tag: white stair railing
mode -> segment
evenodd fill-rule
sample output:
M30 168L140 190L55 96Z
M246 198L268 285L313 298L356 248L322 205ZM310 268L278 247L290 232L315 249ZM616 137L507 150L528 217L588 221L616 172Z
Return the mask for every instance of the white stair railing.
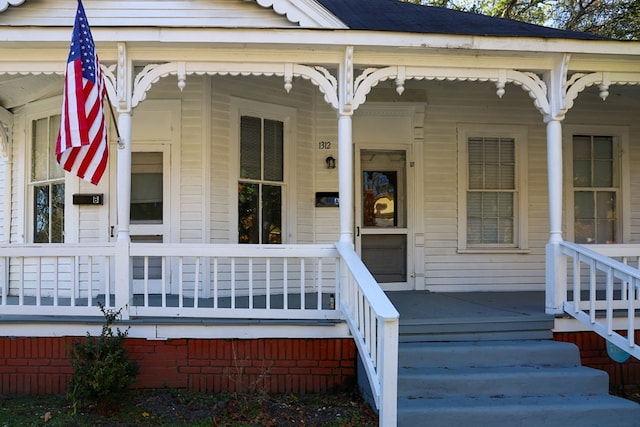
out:
M379 422L381 426L388 427L397 425L397 387L399 314L350 244L337 242L336 246L340 254L340 264L341 308L355 341L369 381L376 406L379 412Z
M635 310L640 308L638 293L640 289L640 270L617 260L601 254L587 246L568 242L561 242L562 253L569 259L566 299L564 305L564 311L610 342L640 360L640 348L635 342ZM628 255L632 255L628 249L637 251L637 247L615 248L619 245L610 245L606 250L610 256L628 257L622 253L626 250ZM626 336L614 330L614 319L625 318ZM595 250L605 250L595 245Z

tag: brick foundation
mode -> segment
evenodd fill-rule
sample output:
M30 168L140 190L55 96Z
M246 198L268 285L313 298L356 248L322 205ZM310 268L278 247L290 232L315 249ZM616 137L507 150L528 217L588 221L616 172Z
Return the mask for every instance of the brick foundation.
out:
M621 393L623 384L626 393L634 393L640 391L640 361L632 357L622 364L615 362L608 356L606 346L606 340L593 332L568 332L564 333L554 333L554 339L558 341L570 342L575 344L579 347L581 355L581 361L583 365L606 371L609 375L610 379L610 388L612 393ZM639 342L640 338L640 330L635 335L635 343Z
M138 362L140 369L135 388L157 388L166 387L187 389L198 392L256 391L274 393L306 393L331 392L351 387L356 382L356 347L351 339L258 339L242 340L220 339L178 339L162 341L128 338L125 344L132 358ZM73 340L82 338L58 337L54 338L0 337L0 394L63 394L72 372L67 351Z

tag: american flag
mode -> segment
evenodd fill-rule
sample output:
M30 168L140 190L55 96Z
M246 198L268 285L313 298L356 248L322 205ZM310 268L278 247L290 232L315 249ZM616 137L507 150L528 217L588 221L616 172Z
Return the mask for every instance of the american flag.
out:
M108 155L105 116L103 108L103 100L105 93L104 82L90 29L81 0L78 0L78 4L65 77L60 129L56 145L56 158L62 168L93 184L98 184L106 168Z

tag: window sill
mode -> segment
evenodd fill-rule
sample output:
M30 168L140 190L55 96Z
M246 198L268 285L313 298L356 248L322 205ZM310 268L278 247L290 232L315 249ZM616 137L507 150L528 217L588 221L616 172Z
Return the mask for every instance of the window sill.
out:
M531 249L507 248L466 248L464 249L458 249L457 252L459 254L531 254Z

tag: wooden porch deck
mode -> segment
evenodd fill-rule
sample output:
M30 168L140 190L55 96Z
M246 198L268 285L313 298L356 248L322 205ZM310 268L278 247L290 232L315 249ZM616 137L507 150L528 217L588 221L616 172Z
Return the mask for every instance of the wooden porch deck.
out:
M402 291L386 293L400 314L400 342L427 341L448 341L534 339L548 339L552 337L553 317L545 313L545 296L543 291L503 292L463 292L459 293L447 292L440 293L423 291Z

